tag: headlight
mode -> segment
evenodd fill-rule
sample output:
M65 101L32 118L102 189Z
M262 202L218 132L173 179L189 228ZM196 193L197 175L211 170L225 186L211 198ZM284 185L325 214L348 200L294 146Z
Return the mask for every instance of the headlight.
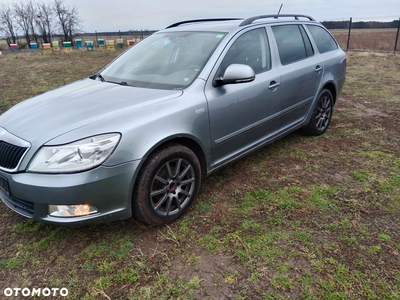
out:
M40 149L31 162L27 171L45 173L69 173L82 171L93 168L101 164L110 156L120 139L121 135L117 133L110 134L107 134L95 136L80 140L66 145L50 146L44 146Z

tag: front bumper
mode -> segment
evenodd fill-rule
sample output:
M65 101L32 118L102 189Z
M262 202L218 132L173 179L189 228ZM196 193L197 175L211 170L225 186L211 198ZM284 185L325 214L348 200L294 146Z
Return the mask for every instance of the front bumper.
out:
M85 172L70 174L49 174L27 173L7 173L0 170L0 197L7 206L16 212L26 217L41 221L57 224L69 224L98 223L124 219L131 217L132 213L131 208L132 193L136 171L140 161L135 161L124 164L111 167L102 166ZM87 216L71 217L57 217L49 216L48 204L61 205L67 205L90 204L97 208L98 212Z

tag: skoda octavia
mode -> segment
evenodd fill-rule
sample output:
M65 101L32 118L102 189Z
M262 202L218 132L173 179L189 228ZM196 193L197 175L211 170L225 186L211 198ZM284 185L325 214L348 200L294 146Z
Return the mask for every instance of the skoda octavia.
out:
M320 135L326 131L332 118L333 108L341 92L345 80L346 56L330 33L311 17L300 15L266 15L243 19L207 19L179 22L159 31L130 48L97 74L21 102L0 116L0 197L7 206L21 215L41 221L63 224L101 222L135 217L148 224L159 225L171 222L182 216L197 196L202 180L213 171L242 156L295 130L300 130L308 135Z

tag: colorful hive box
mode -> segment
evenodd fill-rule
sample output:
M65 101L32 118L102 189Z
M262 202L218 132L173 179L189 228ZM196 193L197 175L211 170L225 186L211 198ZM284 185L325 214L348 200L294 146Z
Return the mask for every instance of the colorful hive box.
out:
M75 39L75 45L76 49L80 49L82 46L82 40L80 39Z
M72 43L70 41L67 41L63 42L63 47L65 52L71 52L72 50Z
M115 49L115 45L114 40L107 40L106 43L106 50L109 51L113 51Z
M18 52L19 51L19 47L18 44L10 44L10 48L11 52Z
M92 51L94 50L94 46L93 41L85 41L85 44L87 51Z
M98 46L101 48L104 48L105 46L105 40L103 39L98 39L97 42L98 42Z
M123 40L124 39L116 39L116 43L118 48L123 48L123 43L124 45Z
M60 50L59 41L53 41L52 44L53 50Z
M43 53L48 54L50 54L52 51L51 44L49 43L42 43L43 51Z

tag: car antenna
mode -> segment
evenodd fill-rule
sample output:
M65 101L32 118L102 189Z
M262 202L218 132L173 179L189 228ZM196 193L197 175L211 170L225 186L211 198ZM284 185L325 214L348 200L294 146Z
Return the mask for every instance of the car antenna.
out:
M280 6L280 7L278 11L278 15L279 15L283 6L283 2Z

